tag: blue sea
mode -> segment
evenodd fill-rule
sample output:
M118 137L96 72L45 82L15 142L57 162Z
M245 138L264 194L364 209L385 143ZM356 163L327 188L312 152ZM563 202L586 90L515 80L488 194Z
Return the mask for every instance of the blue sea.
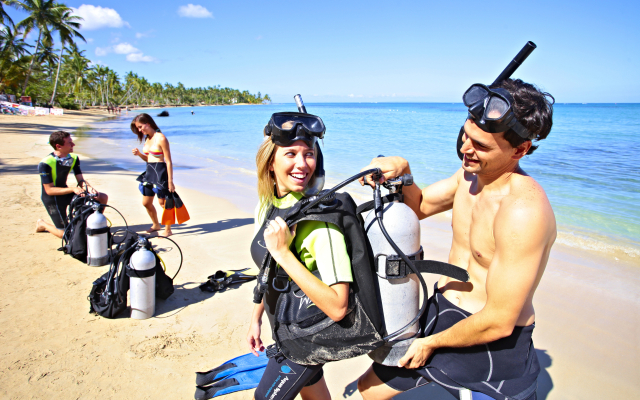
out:
M552 204L559 226L558 242L575 247L640 257L640 177L637 171L639 163L634 161L640 152L640 104L555 104L553 130L536 152L521 161L521 167L543 186ZM460 103L308 103L307 112L321 116L327 127L323 150L329 183L336 183L358 172L378 155L399 155L409 160L415 180L422 187L452 175L461 166L455 150L457 134L467 115L466 108ZM271 114L280 111L297 111L294 103L288 104L182 108L169 108L170 118L154 118L169 139L176 167L176 183L199 189L210 188L209 193L225 198L224 192L236 192L254 186L255 153L262 140L262 131ZM102 123L88 134L120 149L108 156L114 163L125 168L143 171L144 165L132 156L129 149L137 145L129 126L136 111ZM210 187L209 178L216 181L215 191ZM144 110L154 116L160 110Z

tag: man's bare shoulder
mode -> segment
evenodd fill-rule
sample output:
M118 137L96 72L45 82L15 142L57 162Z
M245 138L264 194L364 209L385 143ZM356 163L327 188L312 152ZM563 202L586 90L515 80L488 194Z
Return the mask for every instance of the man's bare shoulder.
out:
M545 236L553 236L555 239L555 232L556 226L554 213L546 193L540 184L534 179L523 172L524 173L515 173L511 176L510 183L509 194L502 200L495 220L496 228L500 225L511 227L506 231L512 231L513 228L539 231ZM504 230L502 229L496 229L497 231Z

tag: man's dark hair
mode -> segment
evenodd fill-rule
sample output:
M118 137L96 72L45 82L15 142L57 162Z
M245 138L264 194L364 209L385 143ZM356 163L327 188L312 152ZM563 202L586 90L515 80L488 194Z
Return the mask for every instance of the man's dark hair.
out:
M542 91L532 84L526 83L519 79L507 79L497 86L507 90L514 97L513 111L517 120L528 129L531 135L529 139L524 139L511 129L504 133L504 137L510 144L514 148L528 140L537 141L545 139L550 132L552 126L553 106L555 99L551 94ZM532 154L539 146L532 145L526 155Z
M150 115L145 113L141 113L134 118L131 123L131 131L137 135L140 143L142 143L144 136L144 134L138 130L135 124L138 123L145 124L149 124L151 128L155 130L156 132L160 132L160 130L153 119Z
M71 135L67 132L63 131L56 131L51 134L49 140L49 144L54 148L52 149L57 150L56 145L64 146L65 139Z

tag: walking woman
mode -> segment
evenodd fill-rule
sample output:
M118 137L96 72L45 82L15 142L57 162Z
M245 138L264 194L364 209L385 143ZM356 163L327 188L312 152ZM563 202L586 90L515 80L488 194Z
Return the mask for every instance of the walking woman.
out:
M259 201L256 211L255 237L251 246L252 258L259 268L268 250L279 265L300 288L309 299L309 307L316 306L334 321L339 321L347 314L350 284L353 280L351 265L344 236L334 224L316 221L302 221L291 231L282 218L291 207L304 197L315 193L322 188L324 173L318 139L323 137L325 128L320 118L309 114L297 113L275 113L265 129L265 138L256 155ZM281 353L270 359L255 393L255 399L285 400L292 399L299 393L304 400L331 399L322 371L323 365L301 365L287 359ZM276 304L281 293L271 281L267 289L262 302L254 307L247 340L253 354L264 349L261 337L262 316L266 312L270 325L274 327Z
M175 192L175 187L173 181L173 168L169 142L151 117L146 112L136 116L131 123L131 129L137 136L140 142L144 140L143 153L137 147L132 150L133 155L139 157L147 163L146 171L137 178L140 182L139 189L143 196L142 203L151 218L153 225L146 231L151 233L162 229L153 201L156 194L160 205L164 209L166 196L170 193ZM168 236L172 235L171 225L166 225L163 235Z

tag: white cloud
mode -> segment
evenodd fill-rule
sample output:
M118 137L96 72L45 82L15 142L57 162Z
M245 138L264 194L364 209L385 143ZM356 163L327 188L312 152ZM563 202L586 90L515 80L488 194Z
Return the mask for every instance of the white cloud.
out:
M159 61L155 58L151 56L146 56L142 53L141 52L137 53L133 53L129 54L126 56L126 60L132 62L155 62Z
M123 42L113 46L113 51L118 54L123 54L140 53L140 51L129 43Z
M94 39L92 38L86 38L87 42L89 43L93 43Z
M213 18L213 14L204 7L200 5L189 4L185 6L180 6L178 10L178 14L182 17L197 18Z
M84 4L77 8L72 7L74 14L83 18L84 20L80 22L83 30L93 30L107 27L116 28L130 25L122 19L118 12L113 9L104 7L103 7Z
M137 39L145 38L148 37L152 37L153 30L149 30L151 31L143 32L137 32L135 35Z
M104 56L108 54L111 50L110 46L105 48L97 47L96 46L95 53L98 56Z

